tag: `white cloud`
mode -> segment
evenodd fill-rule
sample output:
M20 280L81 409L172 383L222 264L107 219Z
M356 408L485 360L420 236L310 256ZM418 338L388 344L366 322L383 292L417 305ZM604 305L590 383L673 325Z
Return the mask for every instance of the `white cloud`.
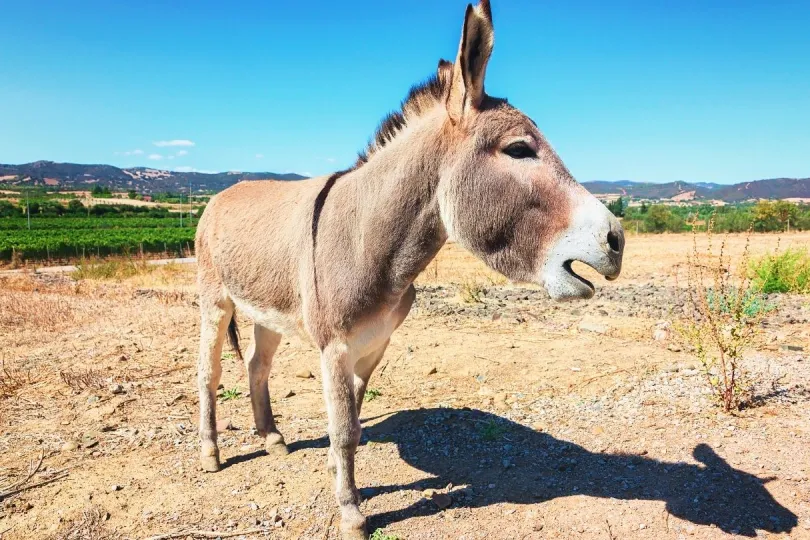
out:
M173 140L168 140L156 141L152 143L158 147L191 147L195 146L195 142L188 140L177 139Z
M256 154L255 157L257 159L263 159L264 157L264 155L259 153L260 154Z
M178 157L187 155L188 153L188 151L184 150L178 150L175 155Z
M217 174L217 171L209 170L202 170L189 166L180 166L173 169L176 172L191 172L207 174Z
M148 157L148 159L153 160L159 160L163 159L163 156L160 154L150 154Z
M173 155L168 155L167 158L168 159L172 160L172 158L173 160L175 156Z
M330 158L326 158L326 161L330 163L333 163L337 160L335 158L329 157Z
M115 155L130 156L137 155L141 155L145 152L144 151L140 149L135 149L135 150L119 152L115 152Z

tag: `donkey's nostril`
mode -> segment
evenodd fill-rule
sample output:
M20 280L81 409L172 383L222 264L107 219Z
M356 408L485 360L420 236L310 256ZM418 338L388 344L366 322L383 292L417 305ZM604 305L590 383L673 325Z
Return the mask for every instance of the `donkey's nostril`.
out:
M620 241L619 236L615 231L610 231L607 235L607 241L610 248L613 252L620 252Z

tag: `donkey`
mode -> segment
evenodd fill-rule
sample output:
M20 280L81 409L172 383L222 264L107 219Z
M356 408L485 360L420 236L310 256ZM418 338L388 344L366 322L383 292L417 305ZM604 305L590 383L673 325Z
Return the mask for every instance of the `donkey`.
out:
M270 455L286 455L287 447L273 420L267 382L273 356L283 334L301 333L319 347L330 444L327 467L334 479L344 539L367 537L354 472L355 451L361 436L359 417L367 382L383 355L391 335L407 316L415 297L413 282L449 238L513 281L541 283L554 300L592 298L594 286L571 269L572 261L581 261L611 280L620 274L624 237L623 229L606 207L576 182L532 120L502 99L490 97L484 91L485 70L493 47L493 25L489 0L481 0L477 6L467 5L456 62L441 61L434 77L411 89L400 111L387 116L353 168L327 176L296 182L240 182L213 197L200 219L196 239L201 317L199 369L201 465L205 471L218 471L220 460L216 439L215 394L221 376L221 348L226 333L239 351L234 313L236 308L253 320L253 342L244 358L256 427Z

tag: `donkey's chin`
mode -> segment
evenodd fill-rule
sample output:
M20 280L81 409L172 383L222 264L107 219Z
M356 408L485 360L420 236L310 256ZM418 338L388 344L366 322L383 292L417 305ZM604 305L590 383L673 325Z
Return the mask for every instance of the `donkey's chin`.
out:
M580 299L589 299L593 297L595 293L595 289L593 283L576 273L572 268L573 260L569 260L556 267L547 269L543 278L543 285L552 299L556 301L566 301Z

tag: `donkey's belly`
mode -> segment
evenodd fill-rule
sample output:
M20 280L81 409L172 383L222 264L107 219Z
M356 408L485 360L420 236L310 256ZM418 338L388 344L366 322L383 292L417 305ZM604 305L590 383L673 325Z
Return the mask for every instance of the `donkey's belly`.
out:
M249 302L239 298L231 296L236 308L254 321L254 323L273 331L282 334L289 336L298 335L298 337L308 342L313 341L305 329L302 317L298 309L293 313L286 313L270 308L262 308L253 305Z

